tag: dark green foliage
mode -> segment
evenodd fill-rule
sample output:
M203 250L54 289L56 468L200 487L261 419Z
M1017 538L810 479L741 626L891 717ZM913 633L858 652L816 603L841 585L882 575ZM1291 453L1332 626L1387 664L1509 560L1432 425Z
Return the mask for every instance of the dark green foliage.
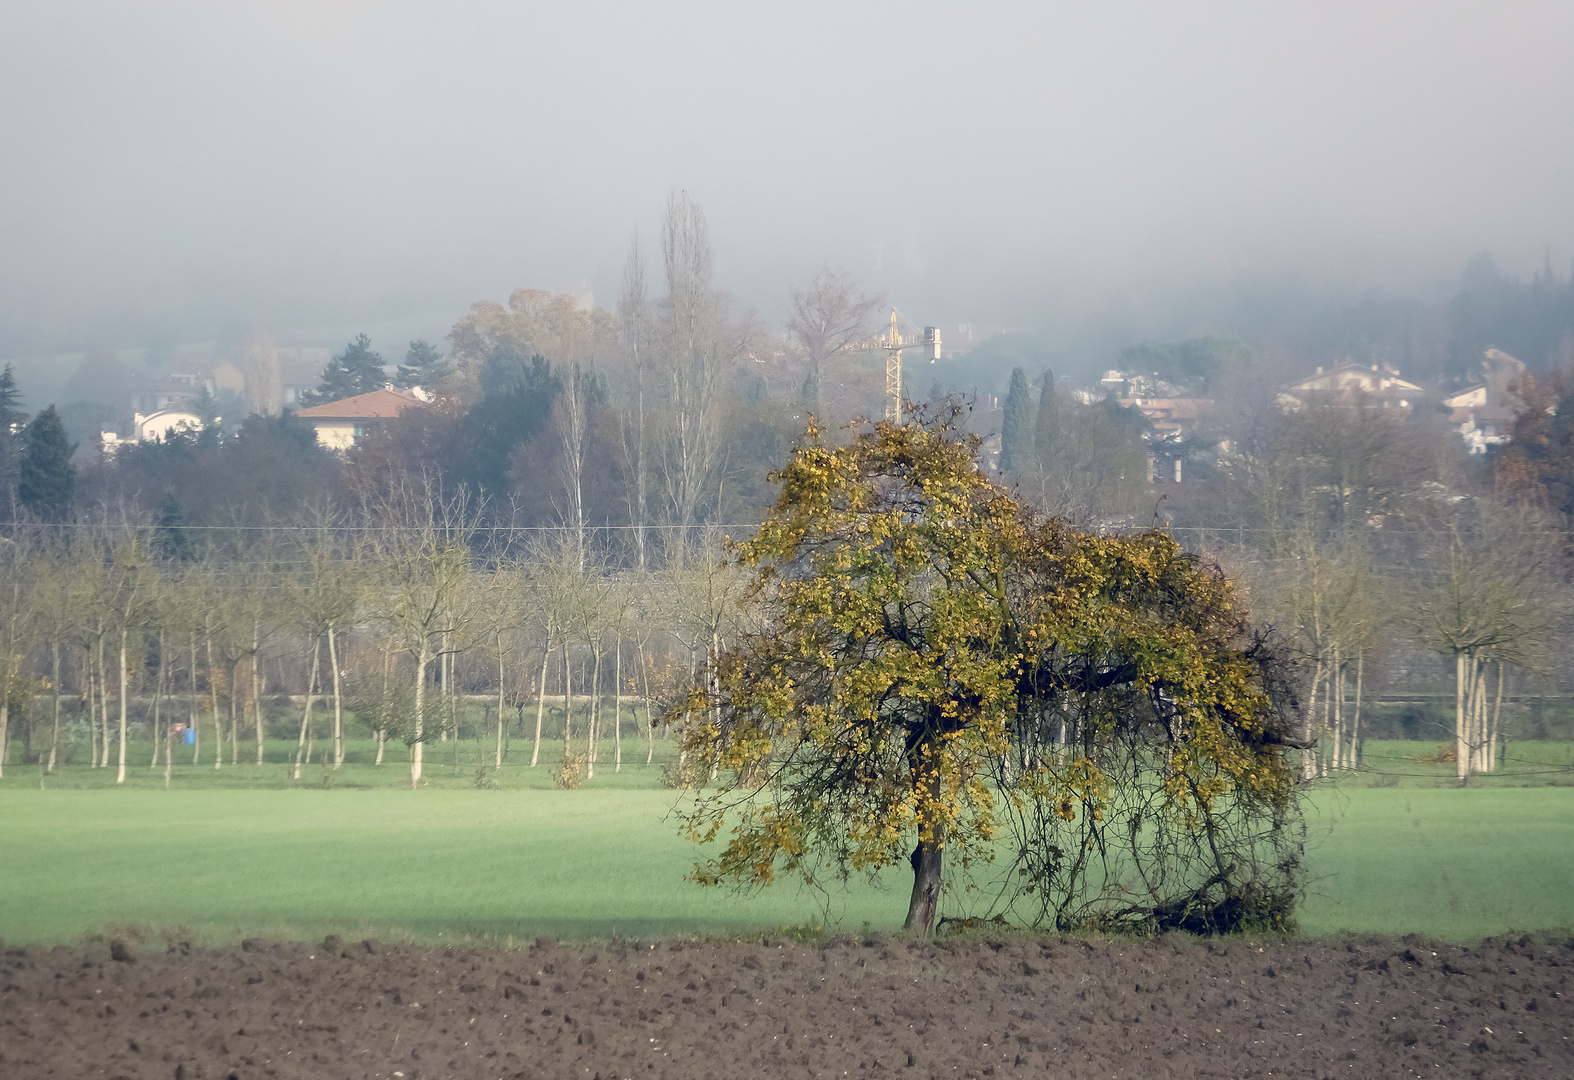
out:
M67 438L64 426L55 408L52 404L30 423L25 430L23 455L19 467L18 498L19 504L37 519L48 522L61 522L69 516L76 480L76 471L71 459L75 449Z
M450 373L441 353L433 346L424 340L411 341L403 362L398 366L394 382L395 386L405 389L416 387L430 388L442 382Z
M362 333L346 346L345 350L331 359L323 374L322 381L316 391L302 396L302 405L309 406L334 401L380 389L387 381L383 366L383 358L371 348L368 336Z
M1549 263L1528 282L1504 274L1487 254L1478 255L1466 265L1459 290L1446 307L1451 334L1447 369L1460 375L1474 368L1485 349L1496 347L1526 362L1532 371L1555 369L1568 362L1568 342L1574 335L1574 279L1558 277Z
M539 353L527 359L513 344L500 343L487 355L478 377L485 396L469 412L464 457L455 471L458 479L489 495L499 495L507 490L507 475L512 454L517 447L544 428L563 383Z
M160 501L155 517L154 548L160 557L171 562L191 562L195 557L195 549L188 527L184 505L172 487L166 490Z
M1004 472L1012 472L1031 467L1034 457L1034 422L1031 395L1024 369L1019 366L1013 369L1005 402L1001 431L1000 469Z
M1062 437L1059 404L1056 394L1053 371L1046 369L1042 377L1037 415L1035 421L1033 442L1035 455L1040 468L1050 469L1056 460Z

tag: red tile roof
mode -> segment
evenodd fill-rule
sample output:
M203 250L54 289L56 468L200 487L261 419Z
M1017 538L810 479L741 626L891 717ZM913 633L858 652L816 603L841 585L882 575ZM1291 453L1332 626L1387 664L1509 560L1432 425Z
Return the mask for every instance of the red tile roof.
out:
M304 419L351 419L396 417L406 409L425 404L409 393L385 389L380 389L340 400L328 402L299 410L297 416Z

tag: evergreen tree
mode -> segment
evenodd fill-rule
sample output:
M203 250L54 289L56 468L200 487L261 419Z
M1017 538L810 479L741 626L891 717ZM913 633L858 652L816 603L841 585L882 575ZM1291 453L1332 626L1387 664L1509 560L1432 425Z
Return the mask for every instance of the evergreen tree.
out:
M441 354L434 346L423 340L411 341L404 362L397 367L395 382L396 387L407 389L419 386L428 389L442 382L449 374L449 369Z
M18 502L40 520L48 522L61 522L68 516L74 491L75 470L71 460L74 448L68 441L64 426L55 408L52 404L32 421L25 430L23 455L20 463L18 489Z
M21 441L15 429L22 417L19 409L20 399L11 365L7 363L0 375L0 519L13 520L15 512L21 453Z
M1012 370L1001 429L1001 444L1000 469L1004 472L1012 472L1030 467L1033 461L1034 433L1030 390L1024 369L1019 366Z
M1058 455L1062 437L1059 404L1056 398L1053 371L1046 369L1042 378L1040 396L1034 432L1034 450L1040 469L1051 469Z
M381 355L371 349L369 337L363 333L349 343L343 353L334 356L324 370L322 381L316 391L302 395L302 404L307 406L334 401L380 389L387 381Z
M156 515L154 541L155 549L161 557L172 562L191 562L195 556L195 549L186 526L186 514L184 506L174 489L170 488L165 491L159 504Z

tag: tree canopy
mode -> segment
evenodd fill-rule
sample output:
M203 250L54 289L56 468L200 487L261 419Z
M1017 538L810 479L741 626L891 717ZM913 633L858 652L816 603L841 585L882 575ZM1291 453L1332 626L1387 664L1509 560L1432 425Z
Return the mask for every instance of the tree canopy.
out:
M755 573L746 601L757 626L722 652L682 706L691 718L685 746L713 775L684 814L691 838L724 848L693 872L700 883L766 885L785 872L815 883L910 863L916 873L906 926L927 931L937 915L945 864L975 883L990 862L1003 864L995 905L1033 923L1171 925L1199 929L1286 925L1296 886L1294 774L1286 759L1295 708L1273 649L1252 630L1227 580L1159 531L1120 537L1079 532L1057 519L1039 519L979 469L977 437L958 435L950 413L905 426L877 424L835 448L813 427L777 478L781 497L755 538L737 547L738 562Z
M312 405L338 400L379 389L385 385L387 379L382 356L371 348L370 340L364 332L348 344L343 352L333 356L323 372L322 380L315 392L302 396L302 405Z

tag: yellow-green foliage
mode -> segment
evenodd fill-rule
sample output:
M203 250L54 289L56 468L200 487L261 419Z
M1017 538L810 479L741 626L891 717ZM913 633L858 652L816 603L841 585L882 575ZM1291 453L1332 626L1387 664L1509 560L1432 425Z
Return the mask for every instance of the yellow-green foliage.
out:
M1252 636L1227 581L1158 531L1132 536L1096 535L1037 518L977 468L978 439L961 435L944 418L902 426L877 423L840 448L827 445L815 427L779 475L780 500L756 536L736 549L739 562L756 573L746 602L759 609L764 628L727 651L678 707L690 716L686 748L692 757L718 766L718 778L686 815L689 834L702 843L727 838L721 853L695 869L696 880L764 885L784 871L812 881L900 865L919 840L964 865L998 855L1009 832L1016 873L1009 897L1045 894L1034 918L1151 918L1189 888L1201 904L1239 893L1264 848L1275 849L1289 819L1292 787L1270 651ZM1108 856L1117 820L1147 899L1135 903ZM763 796L737 778L769 775ZM1179 872L1194 854L1206 873Z

